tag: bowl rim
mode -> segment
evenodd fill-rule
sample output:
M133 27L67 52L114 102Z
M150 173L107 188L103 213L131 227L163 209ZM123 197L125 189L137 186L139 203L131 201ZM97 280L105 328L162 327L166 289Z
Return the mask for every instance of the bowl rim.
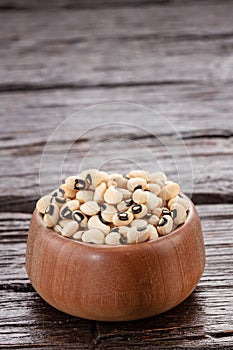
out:
M191 199L184 194L180 192L180 196L189 200L190 204L187 215L186 221L175 229L175 230L168 234L157 238L136 244L111 245L103 244L96 244L83 242L76 240L71 239L68 237L63 236L59 234L50 228L46 227L42 218L42 214L35 208L33 216L36 215L36 220L38 220L41 227L50 234L62 243L71 244L81 248L81 247L86 248L97 250L107 250L108 252L117 250L117 248L122 251L126 251L137 250L134 248L144 247L149 245L156 244L157 241L162 242L175 236L180 234L191 222L194 216L198 215L195 209L195 206Z

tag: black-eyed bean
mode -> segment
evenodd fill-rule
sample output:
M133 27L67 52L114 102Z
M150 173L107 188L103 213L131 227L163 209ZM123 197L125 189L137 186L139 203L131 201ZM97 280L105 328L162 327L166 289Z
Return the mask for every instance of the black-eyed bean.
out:
M131 199L132 195L132 191L131 193L129 190L121 188L119 188L119 191L122 192L123 196L123 200L126 200Z
M127 234L127 240L129 244L141 243L142 242L146 241L149 237L149 233L152 228L152 225L147 225L143 227L138 227L134 226L130 228Z
M128 181L127 179L122 176L124 175L118 174L110 174L109 177L109 181L108 179L107 185L108 187L113 186L117 186L119 188L126 189L127 187L127 181Z
M162 210L162 216L165 215L170 215L171 217L171 213L170 209L166 208L168 207L163 207Z
M127 226L119 226L118 228L118 232L125 238L127 238L127 232L129 231L129 227Z
M82 236L85 231L80 230L76 232L72 235L72 238L75 240L81 240Z
M129 209L134 203L132 199L127 199L129 200L121 201L121 202L117 204L117 210L120 211L125 211Z
M80 206L80 210L85 214L89 216L92 216L96 214L100 211L100 206L94 201L89 201L85 203Z
M137 189L145 189L147 185L147 183L145 179L143 178L138 177L134 177L129 179L127 185L127 189L132 192L136 190Z
M63 219L71 219L73 211L77 210L79 208L80 204L78 200L71 200L69 201L61 207L60 212L60 217Z
M185 221L187 216L185 208L180 204L176 202L177 203L172 204L171 207L171 211L174 224L177 226L184 223Z
M132 204L131 210L134 215L134 218L139 219L140 219L146 216L147 215L148 209L146 205L142 204L134 204L133 206Z
M109 178L109 176L106 172L102 171L100 171L97 169L91 169L83 172L79 175L80 179L84 180L86 184L86 188L87 188L90 190L95 190L98 185L105 182L108 182Z
M86 184L85 180L84 180L80 178L78 177L80 176L71 176L67 178L66 177L65 184L73 190L77 190L76 191L80 190L84 190L86 188Z
M46 195L42 197L37 201L36 206L37 210L42 214L45 214L46 209L49 205L51 201L52 198L54 198L50 195Z
M130 226L132 227L143 228L146 226L147 226L147 221L145 220L140 219L136 219L132 221Z
M156 172L154 172L149 174L149 182L153 183L157 183L158 179L160 181L167 181L167 177L164 172L160 171Z
M147 198L146 205L148 209L148 211L152 210L157 207L159 207L159 206L161 202L161 198L160 198L156 195L154 193L148 192Z
M150 183L152 184L147 184L147 185L146 189L156 195L158 195L160 192L161 188L158 184Z
M118 188L114 186L111 186L105 191L104 195L104 199L106 203L111 204L117 204L121 202L123 198L123 194L122 193Z
M70 237L78 230L79 226L78 222L71 220L73 221L71 221L65 225L63 229L62 230L62 235L68 237Z
M85 190L81 191L78 191L76 194L76 199L79 200L80 204L82 204L89 201L93 201L94 197L94 192L89 190Z
M113 206L108 204L104 204L102 205L101 206L101 217L102 217L104 221L108 222L112 222L113 218L113 216L117 213L117 209Z
M94 215L88 220L88 224L87 224L89 229L97 229L103 232L105 235L109 233L110 231L110 227L109 225L105 225L100 219L98 215Z
M162 208L160 207L155 207L157 208L153 208L151 211L151 213L159 217L159 219L162 215Z
M164 187L161 190L159 194L159 195L163 200L168 201L172 198L177 196L178 195L180 191L180 187L177 183L170 181L166 181L166 183Z
M92 185L93 184L92 188L93 190L100 184L105 182L106 184L109 179L109 175L106 172L102 171L97 171L95 174L94 180L91 181L93 181Z
M149 231L149 240L156 239L159 237L156 227L152 226L150 230Z
M94 228L93 228L86 231L82 234L82 241L86 243L92 243L101 245L104 244L105 240L105 236L103 232L98 229Z
M177 203L178 203L184 207L186 211L189 210L190 204L190 200L187 198L182 197L178 196L177 196L173 198L168 202L168 207L171 208L172 204Z
M68 186L66 184L62 184L59 189L62 191L64 191L64 195L66 198L73 199L75 198L77 191L76 191L72 189Z
M54 231L60 234L62 233L62 227L60 225L56 224L53 228Z
M55 204L50 203L50 204L46 209L44 217L44 222L47 227L54 227L57 223L59 219L59 209L57 205Z
M157 230L159 234L160 235L162 236L167 234L171 232L173 227L173 220L171 216L169 215L164 215L159 221L158 225L157 226Z
M133 192L132 198L135 203L140 204L145 204L147 202L148 192L141 189L137 189L137 190Z
M65 197L57 196L55 198L54 196L51 200L51 203L55 203L60 209L67 201L67 199Z
M62 219L61 220L60 219L58 223L63 229L70 221L71 223L72 219Z
M134 217L132 213L128 211L126 212L120 212L114 215L113 218L113 224L116 226L125 226L131 223L132 222Z
M72 214L72 219L77 222L80 226L80 227L85 228L87 227L87 224L88 220L85 214L83 213L79 210L75 210Z
M59 196L60 194L58 187L57 189L56 189L49 193L49 195L51 195L53 197Z
M135 170L137 171L132 171L127 174L127 178L142 178L146 180L147 181L149 180L149 176L150 176L149 172L145 171Z
M153 214L147 221L149 224L156 225L158 224L160 219L157 215Z
M118 245L120 244L120 240L121 236L118 232L110 232L107 236L106 234L105 240L105 244L110 245Z
M105 184L104 182L102 183L96 187L94 194L94 198L93 198L95 202L100 203L104 202L104 194L107 188L106 182Z

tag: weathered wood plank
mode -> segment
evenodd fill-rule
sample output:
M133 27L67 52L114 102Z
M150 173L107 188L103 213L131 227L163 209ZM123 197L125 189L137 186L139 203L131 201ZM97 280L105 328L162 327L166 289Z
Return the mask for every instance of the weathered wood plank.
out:
M229 2L217 3L205 3L200 6L192 2L185 5L181 3L177 12L177 4L167 6L166 11L161 7L150 3L146 9L134 8L127 11L122 8L77 11L39 12L37 16L31 16L31 13L10 11L2 15L0 23L1 28L0 39L2 43L0 50L2 65L0 72L2 87L2 92L12 91L1 95L2 107L1 117L2 129L0 133L1 159L6 165L1 170L1 210L22 210L31 211L38 196L38 175L39 154L46 142L48 136L64 118L79 109L94 103L116 100L135 101L149 105L168 117L185 139L192 153L194 148L193 162L195 171L194 201L199 202L231 202L233 197L229 175L231 164L233 124L232 113L232 86L225 83L231 80L232 64L231 56L232 48L232 25L231 14L232 6ZM97 111L94 116L85 115L85 122L69 130L69 135L61 135L60 140L68 142L80 132L93 126L93 120L103 123L109 121ZM167 130L166 124L157 122L152 118L144 119L144 125L162 135L174 135L174 131ZM104 141L107 133L110 137L119 136L119 131L106 128L94 135L95 141ZM81 161L87 147L93 145L87 137L86 144L78 145L78 154L74 154L77 163ZM126 112L111 111L111 117L115 120L127 120ZM131 132L125 127L126 138L144 137L141 132ZM169 159L163 159L165 169L173 175ZM182 175L185 181L189 175L187 169L183 164ZM152 139L146 146L153 151L161 151L154 147ZM198 140L193 147L192 139L201 137L202 141L198 149ZM136 157L129 149L125 157ZM147 156L141 166L149 166ZM102 162L101 154L97 154L96 161ZM141 51L146 53L141 61ZM59 147L54 153L62 152ZM67 169L71 169L71 165L67 164ZM179 155L185 160L184 154Z
M216 3L207 3L200 9L199 4L192 1L191 5L180 4L178 12L176 3L165 8L155 4L144 8L132 8L126 12L124 8L108 9L73 11L45 11L33 16L26 12L12 12L0 14L1 34L1 67L0 72L1 80L0 91L28 91L44 89L65 88L82 88L86 86L104 86L108 87L117 86L146 85L171 84L210 81L213 85L218 81L230 82L232 75L232 46L233 28L231 15L233 8L232 2ZM143 57L143 63L141 52L147 53Z
M35 292L30 292L24 293L20 292L16 293L12 291L1 291L1 314L0 347L5 349L12 348L48 349L55 348L63 350L64 346L69 349L91 349L93 345L93 339L92 330L94 326L93 322L81 319L77 319L64 314L47 305Z
M61 8L70 9L82 9L89 8L93 9L106 8L111 7L109 8L120 7L133 6L133 7L137 6L141 6L145 7L145 6L157 3L160 5L165 5L170 3L172 1L168 0L123 0L95 0L95 3L91 0L80 0L76 1L70 0L61 0L57 1L55 0L51 0L48 2L43 0L38 3L37 1L25 0L2 0L0 6L0 10L8 11L15 10L26 10L57 9Z
M4 348L51 348L55 346L59 349L66 348L119 349L123 347L128 349L175 348L231 348L233 344L233 330L232 326L233 298L232 290L233 286L233 258L232 211L233 205L223 205L202 205L198 206L202 221L205 238L207 261L205 272L198 286L190 297L178 307L162 315L145 320L124 323L92 322L68 316L55 310L42 301L39 297L31 288L24 269L24 257L27 233L30 218L30 214L12 213L0 213L0 236L1 242L0 255L0 266L2 273L0 277L1 300L0 323L1 336L0 347Z
M186 139L185 144L190 154L190 159L179 140L172 136L159 138L167 146L165 147L155 138L139 134L138 138L124 130L122 134L122 139L119 143L120 134L117 130L116 135L108 133L91 138L84 140L73 145L71 150L67 155L63 165L63 157L71 141L52 145L48 150L46 160L41 164L41 169L46 169L39 179L39 172L41 156L44 145L36 145L8 148L4 149L0 152L1 158L5 165L1 170L0 200L0 211L20 211L32 212L36 201L40 196L40 188L44 195L60 185L66 176L78 173L80 169L100 167L111 172L119 171L126 172L134 168L140 167L147 170L152 171L161 167L172 180L180 182L183 192L190 194L193 184L193 198L196 203L233 202L233 191L229 174L232 170L232 155L233 151L232 138L209 137Z

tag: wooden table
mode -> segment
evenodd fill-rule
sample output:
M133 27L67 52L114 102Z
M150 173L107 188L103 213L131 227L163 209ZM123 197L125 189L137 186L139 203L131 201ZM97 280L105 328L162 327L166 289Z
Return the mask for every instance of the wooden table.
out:
M0 348L7 349L165 349L171 348L233 349L233 188L232 184L233 164L232 160L233 152L233 79L233 3L229 1L169 1L115 0L40 2L25 0L2 0L0 4L0 53L1 61L0 72L1 126L0 133L1 159L0 178L1 269L0 282L1 303L0 316L1 327ZM80 134L86 128L90 130L75 142L65 164L64 175L70 172L74 163L79 167L83 158L102 165L106 159L116 159L106 163L105 168L126 171L131 165L128 160L132 158L135 163L153 171L155 164L143 152L151 152L171 178L177 175L169 154L158 138L175 153L183 186L188 192L190 181L190 169L186 166L187 154L178 136L182 135L193 165L193 198L201 215L206 247L207 261L204 275L192 295L179 306L159 316L139 321L114 323L90 321L68 316L47 305L33 289L27 277L24 266L26 241L32 210L39 195L38 174L41 156L49 136L60 123L75 112L92 105L111 101L135 102L154 109L166 117L179 133L170 130L167 123L158 122L158 118L145 118L145 131L141 127L141 117L137 110L128 119L124 109L110 106L109 112L103 114L99 109L92 115L87 112L69 133L61 133L59 141L52 144L48 152L53 161L42 189L50 189L54 181L54 167L59 161L58 156L75 139L77 129ZM125 121L124 127L118 128L117 124L109 124L113 117L114 121ZM90 129L93 124L104 124L93 133ZM136 115L135 129L130 124ZM93 149L96 144L105 146L105 148ZM117 160L119 153L123 159Z

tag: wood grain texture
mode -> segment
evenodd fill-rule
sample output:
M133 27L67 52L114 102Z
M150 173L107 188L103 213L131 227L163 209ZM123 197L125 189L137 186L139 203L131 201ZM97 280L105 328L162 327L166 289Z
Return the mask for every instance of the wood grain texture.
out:
M65 0L53 1L1 0L0 5L0 101L1 105L0 112L0 245L1 332L0 345L1 349L54 348L122 349L187 348L233 349L232 325L233 251L232 232L232 205L223 203L232 203L232 140L233 130L232 107L233 46L232 1L192 1L110 0L82 1ZM64 315L45 304L33 290L25 274L24 257L27 232L31 212L39 195L38 172L41 153L51 132L67 117L85 107L109 101L121 101L141 103L156 109L171 121L182 135L191 154L194 167L194 189L193 198L196 203L211 203L198 206L202 216L207 254L207 265L202 280L189 299L177 308L163 315L143 321L114 324L104 323L92 323ZM141 144L161 155L169 175L175 176L174 168L158 143L140 131L127 130L127 137L130 141L136 135ZM182 165L186 159L184 153L179 151L179 143L175 134L167 130L166 126L151 119L145 122L149 128L154 127L157 135L167 137L171 146L179 153ZM74 145L73 154L79 166L81 159L93 144L90 136ZM68 136L61 137L61 146L56 145L51 151L55 159L70 141L75 131ZM106 140L106 133L114 137L118 136L118 130L106 129L96 133L97 142ZM85 123L79 125L79 130L92 125L95 119L102 124L105 120L100 112L93 118L85 118ZM108 164L109 170L119 164L123 171L129 165L115 162ZM142 153L139 160L143 166L151 167L151 163L144 160ZM137 147L135 153L127 149L126 157L139 154ZM45 187L50 189L54 179L50 176ZM68 158L65 171L69 171L72 154ZM96 158L100 163L104 160L99 150ZM188 183L185 169L181 181ZM108 157L113 151L112 145L108 152Z
M2 348L34 348L38 348L53 348L54 344L61 350L63 345L72 348L77 346L96 349L100 348L113 349L124 347L131 349L143 348L147 349L156 348L208 348L231 348L233 340L232 318L233 306L233 275L232 270L233 262L232 213L233 205L199 205L198 209L201 216L205 242L207 259L204 274L196 289L188 299L179 306L159 316L140 321L113 324L106 322L92 322L68 316L54 309L44 302L31 288L25 272L24 263L24 257L26 246L27 231L29 226L30 214L0 213L1 233L0 285L2 296L0 316L2 334L0 343Z
M0 95L1 103L0 157L5 166L0 169L0 211L32 211L36 200L39 196L38 173L41 154L52 131L67 117L85 107L109 101L120 101L141 103L153 108L166 117L177 129L185 141L192 158L194 170L194 198L195 203L232 202L233 198L231 182L228 173L232 171L231 157L233 152L232 141L233 127L232 110L233 106L232 97L232 4L228 2L204 2L197 5L191 1L186 4L167 2L157 3L137 1L137 7L130 0L126 4L99 0L94 8L82 1L77 3L63 1L58 4L52 3L51 8L57 7L56 11L46 10L46 3L42 4L40 11L34 17L32 9L39 6L34 2L5 1L5 10L0 16L0 41L1 69ZM54 147L54 161L71 140L75 140L81 132L96 124L108 122L108 116L99 112L94 115L85 114L84 120L67 133L60 135L60 146ZM73 154L78 164L90 148L96 143L106 141L106 136L119 137L119 131L110 127L96 130L94 139L89 134L77 144ZM137 138L139 143L163 157L164 169L175 177L170 161L155 141L141 130L126 130L125 137L131 140ZM168 130L167 125L152 118L144 120L144 126L160 137L165 137L166 144L176 150L179 146L174 130ZM182 181L187 185L188 173L184 163L188 160L182 152L180 156ZM116 119L126 120L125 112L117 111L109 113ZM52 178L56 168L51 171L45 189L53 189ZM102 165L105 159L100 153L90 159ZM124 149L124 153L129 159L139 152ZM152 164L142 155L140 161L144 168ZM116 156L115 147L109 147L108 156ZM139 122L142 116L135 112L135 119ZM128 164L127 160L120 170L124 170ZM70 169L71 165L68 160L66 169ZM115 167L116 163L106 169Z

